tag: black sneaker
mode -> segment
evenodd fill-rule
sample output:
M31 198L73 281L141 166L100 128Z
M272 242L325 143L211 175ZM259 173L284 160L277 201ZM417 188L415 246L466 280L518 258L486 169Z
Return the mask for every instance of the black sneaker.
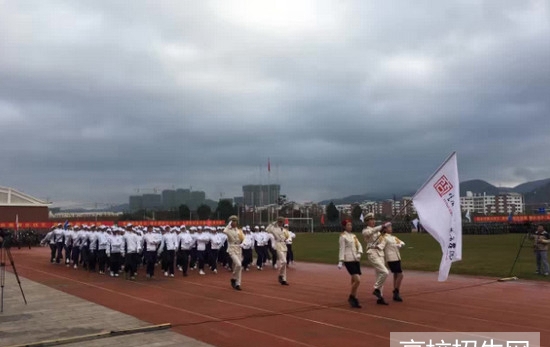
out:
M236 289L236 280L234 279L232 279L230 280L232 288Z
M242 290L240 286L238 285L237 284L234 288L235 290L240 291Z
M377 304L382 305L389 305L383 298L379 298L377 301Z
M362 307L359 303L356 297L350 295L348 299L348 302L352 308L360 308Z
M379 289L375 289L373 292L373 296L374 294L378 299L382 299L383 301L383 298Z
M280 281L280 284L286 286L290 285L287 283L289 282L282 280L284 281Z
M403 301L399 294L399 290L395 289L393 292L393 300L399 302L403 302Z
M282 276L279 276L278 279L279 283L281 283L282 285L283 281L284 281Z

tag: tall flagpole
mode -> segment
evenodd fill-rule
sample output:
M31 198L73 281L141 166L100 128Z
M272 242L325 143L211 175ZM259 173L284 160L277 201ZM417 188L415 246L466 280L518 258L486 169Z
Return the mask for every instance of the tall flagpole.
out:
M270 159L268 156L268 183L267 187L268 193L268 222L271 222L272 218L271 215L271 201L270 197L271 193L270 188L270 172L271 170Z

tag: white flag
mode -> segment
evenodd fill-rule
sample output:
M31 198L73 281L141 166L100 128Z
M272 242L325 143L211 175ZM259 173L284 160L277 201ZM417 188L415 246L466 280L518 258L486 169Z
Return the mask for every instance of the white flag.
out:
M448 276L452 262L461 260L462 256L462 218L460 204L459 182L457 165L456 152L453 152L450 156L417 192L413 198L413 202L423 227L438 241L441 247L443 254L440 266L438 280L445 281Z
M364 222L364 216L362 212L359 218L361 221L362 222Z
M468 222L471 222L471 219L470 210L468 209L465 215L465 218L468 219Z

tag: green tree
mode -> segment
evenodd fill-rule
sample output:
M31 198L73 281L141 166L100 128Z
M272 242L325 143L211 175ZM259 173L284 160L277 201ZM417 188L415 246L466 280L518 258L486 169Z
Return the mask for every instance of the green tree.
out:
M226 199L225 199L218 201L218 205L215 212L218 219L224 220L228 220L228 218L232 215L236 214L235 209L231 201Z
M184 204L183 204L179 206L178 210L179 214L179 218L182 220L189 220L190 218L190 214L191 212L188 206Z
M332 201L331 201L326 210L326 215L329 222L334 222L339 220L339 212L338 210Z
M352 214L352 220L356 221L361 219L360 218L360 217L363 212L361 207L359 206L361 205L355 205L352 210L351 216Z
M204 204L201 204L197 209L197 213L199 220L206 220L210 218L212 213L211 209L208 205Z

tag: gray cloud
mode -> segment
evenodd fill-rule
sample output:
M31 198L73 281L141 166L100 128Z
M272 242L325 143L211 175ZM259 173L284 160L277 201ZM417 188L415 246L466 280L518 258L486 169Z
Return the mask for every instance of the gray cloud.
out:
M298 201L323 199L351 194L415 191L449 153L457 150L461 180L477 178L504 185L548 177L549 167L543 157L549 146L550 45L550 8L546 1L489 1L478 3L421 1L409 4L401 2L348 2L345 6L335 1L277 2L240 1L224 2L132 2L132 6L113 1L2 2L0 9L0 84L1 184L56 201L115 203L123 201L138 188L193 186L213 198L240 195L242 184L280 182L284 193ZM267 157L271 157L272 173L267 176Z

